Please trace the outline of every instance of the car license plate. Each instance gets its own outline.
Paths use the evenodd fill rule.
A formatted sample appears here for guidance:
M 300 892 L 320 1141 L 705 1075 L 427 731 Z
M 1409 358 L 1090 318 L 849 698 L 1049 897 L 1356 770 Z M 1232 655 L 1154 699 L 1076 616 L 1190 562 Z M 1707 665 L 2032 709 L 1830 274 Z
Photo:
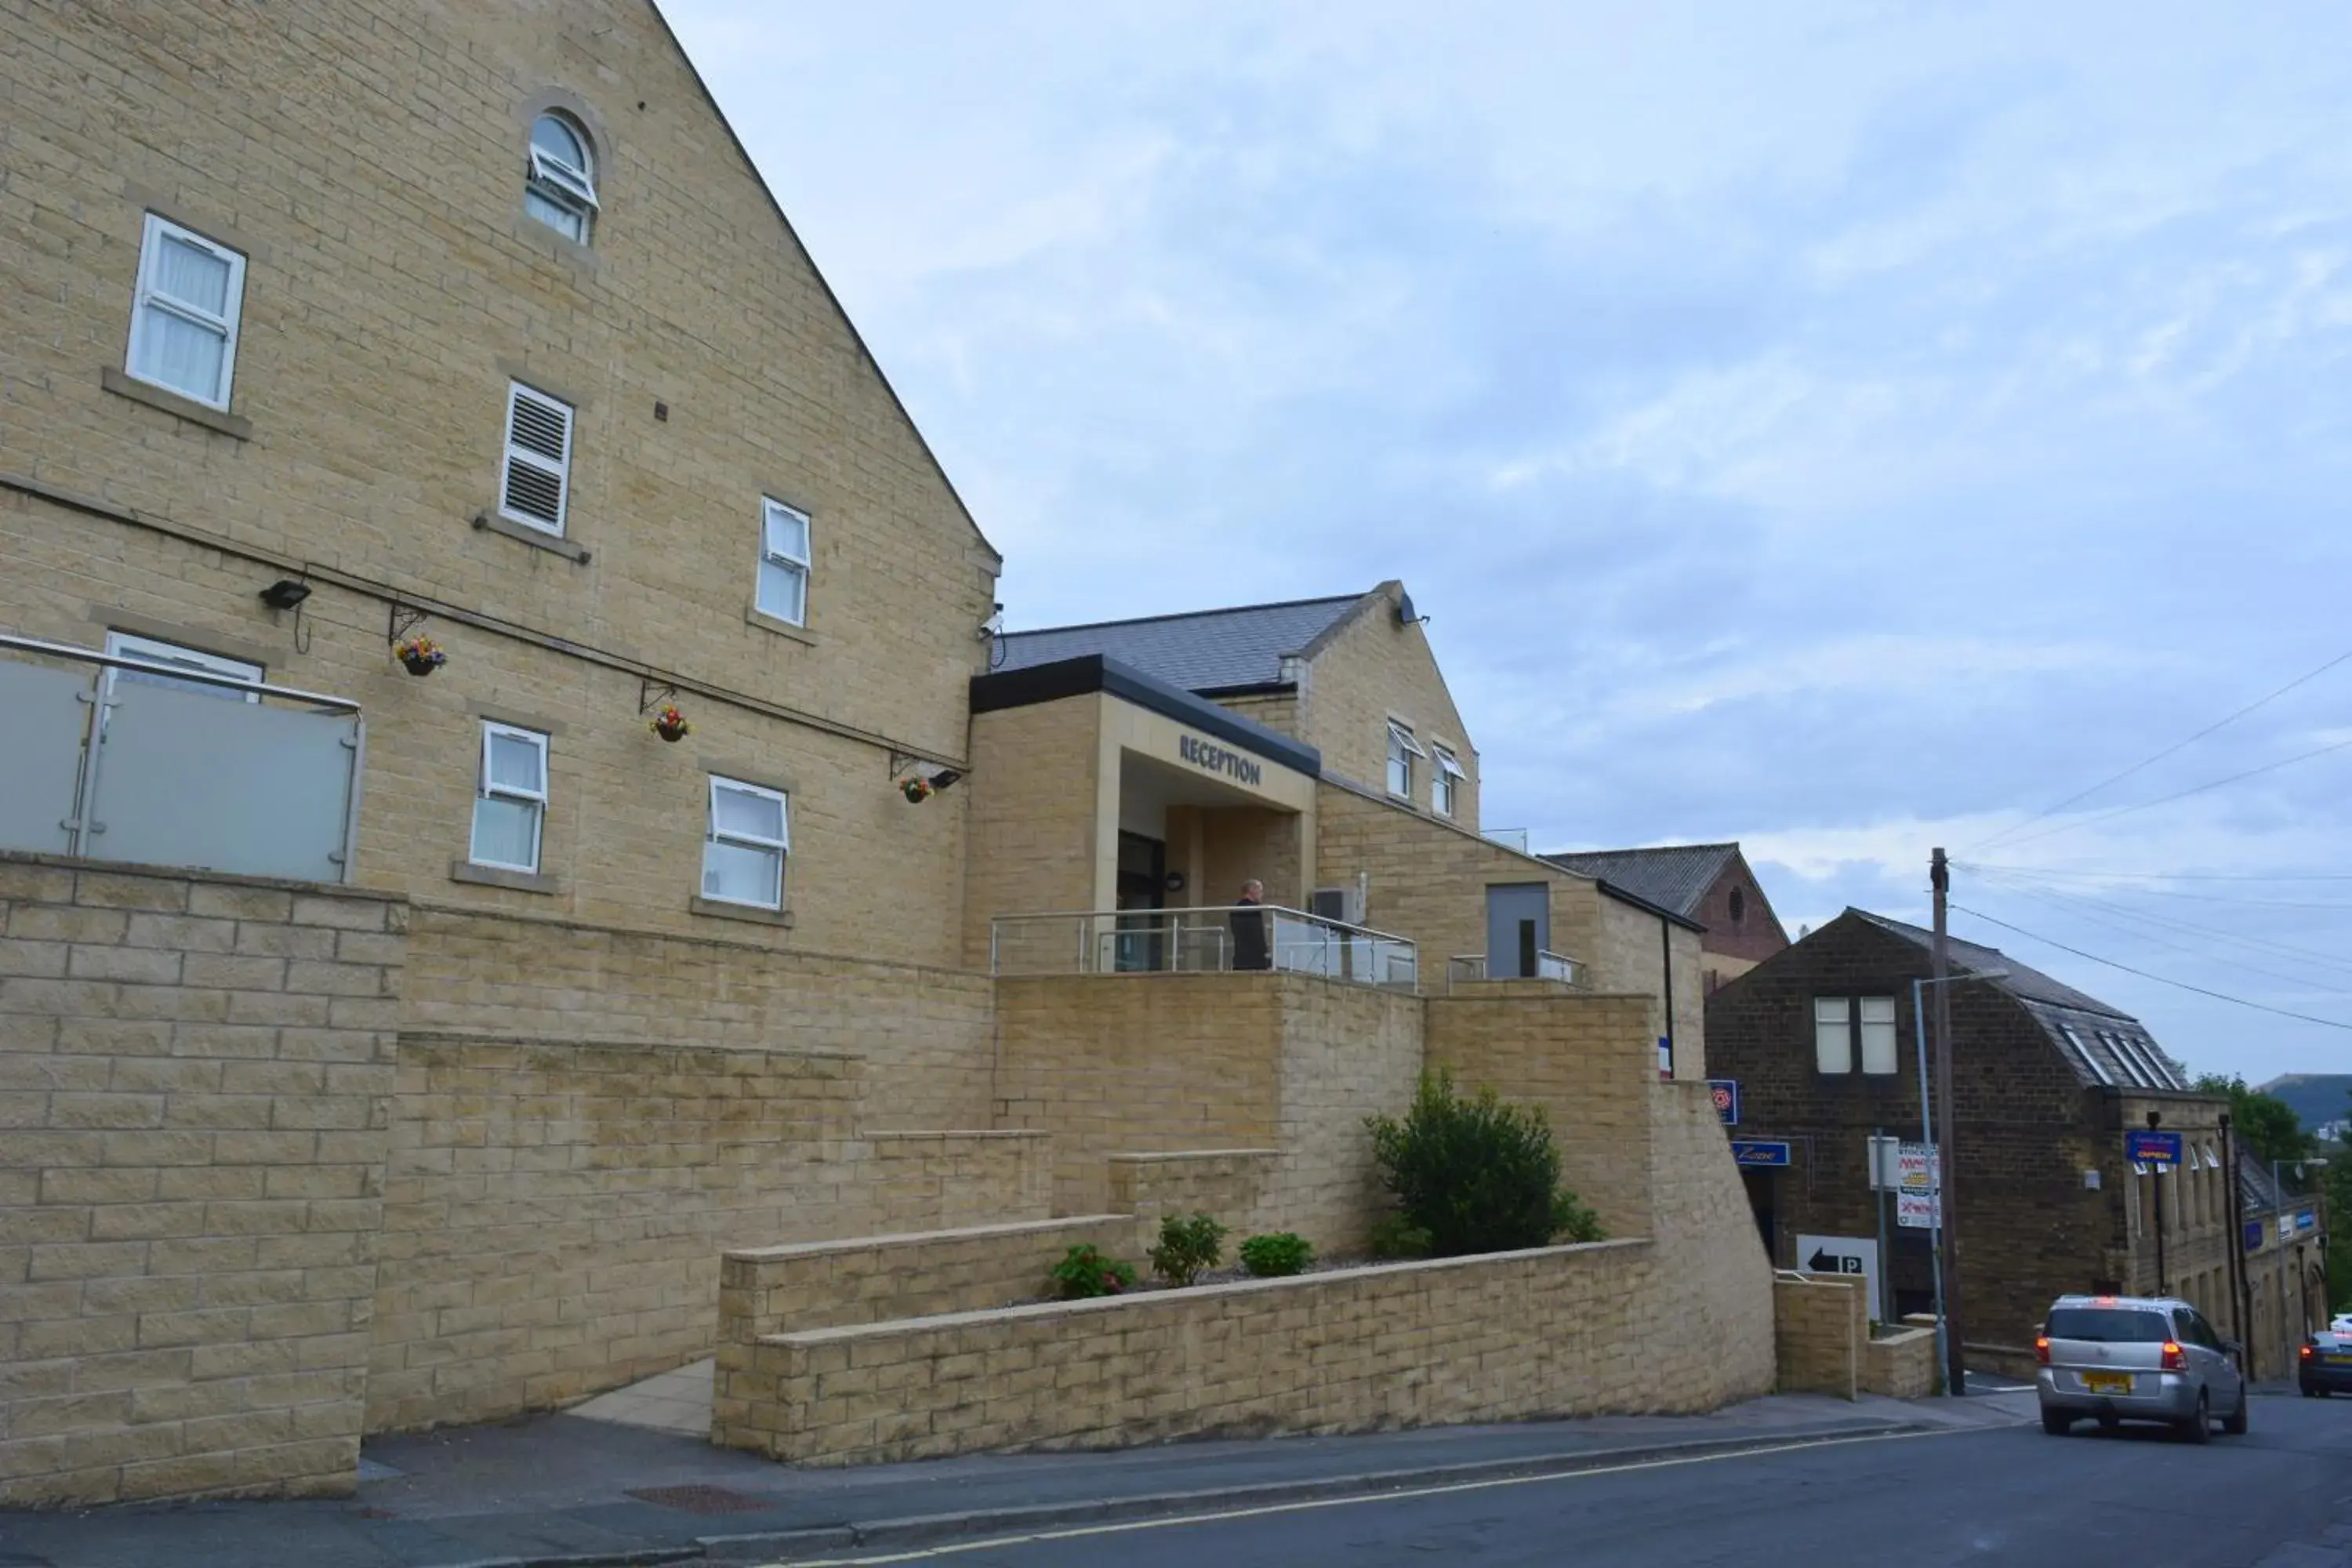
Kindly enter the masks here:
M 2084 1384 L 2093 1393 L 2110 1395 L 2128 1395 L 2132 1391 L 2133 1378 L 2127 1373 L 2093 1372 L 2083 1373 Z
M 2333 1365 L 2352 1365 L 2352 1352 L 2328 1352 L 2321 1358 L 2326 1363 Z

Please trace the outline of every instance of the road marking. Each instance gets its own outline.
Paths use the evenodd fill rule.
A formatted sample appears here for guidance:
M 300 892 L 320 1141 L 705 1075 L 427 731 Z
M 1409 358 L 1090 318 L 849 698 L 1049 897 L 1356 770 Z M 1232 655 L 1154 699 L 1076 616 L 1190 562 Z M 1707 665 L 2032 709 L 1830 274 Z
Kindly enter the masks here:
M 893 1553 L 768 1563 L 760 1568 L 863 1568 L 866 1565 L 909 1563 L 1016 1546 L 1290 1513 L 1441 1496 L 1528 1485 L 1847 1446 L 1999 1429 L 1992 1426 L 1958 1426 L 1928 1430 L 1800 1440 L 1719 1453 L 1648 1460 L 1593 1468 L 1423 1487 L 1337 1498 L 1315 1499 L 1219 1511 L 1119 1521 L 949 1543 Z

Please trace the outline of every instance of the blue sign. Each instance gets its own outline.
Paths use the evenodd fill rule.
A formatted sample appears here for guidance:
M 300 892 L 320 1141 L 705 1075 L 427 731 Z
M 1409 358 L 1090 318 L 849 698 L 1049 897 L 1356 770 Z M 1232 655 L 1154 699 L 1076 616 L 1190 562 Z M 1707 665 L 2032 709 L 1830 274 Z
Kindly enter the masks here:
M 2259 1251 L 2263 1244 L 2264 1232 L 2263 1221 L 2256 1220 L 2244 1222 L 2242 1228 L 2242 1248 L 2247 1251 Z
M 1737 1079 L 1707 1079 L 1713 1103 L 1724 1126 L 1737 1126 L 1739 1121 L 1739 1092 Z
M 1755 1139 L 1732 1139 L 1729 1143 L 1737 1165 L 1743 1168 L 1764 1168 L 1787 1167 L 1791 1164 L 1791 1143 L 1787 1141 Z
M 2309 1210 L 2298 1211 L 2295 1216 L 2295 1226 L 2298 1231 L 2310 1231 L 2315 1229 L 2315 1212 Z
M 2126 1133 L 2126 1159 L 2136 1163 L 2158 1165 L 2179 1166 L 2183 1160 L 2183 1137 L 2181 1133 L 2149 1131 L 2134 1131 Z

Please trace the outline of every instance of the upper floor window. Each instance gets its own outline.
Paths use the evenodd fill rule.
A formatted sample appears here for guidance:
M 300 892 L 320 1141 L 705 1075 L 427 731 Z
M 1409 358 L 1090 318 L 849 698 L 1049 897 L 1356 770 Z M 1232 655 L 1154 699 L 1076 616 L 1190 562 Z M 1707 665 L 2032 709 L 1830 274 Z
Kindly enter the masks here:
M 1896 1000 L 1890 996 L 1821 996 L 1813 999 L 1817 1070 L 1829 1076 L 1853 1073 L 1857 1048 L 1864 1074 L 1885 1077 L 1897 1072 Z
M 1744 920 L 1746 906 L 1744 889 L 1736 886 L 1729 890 L 1727 904 L 1729 920 L 1735 925 L 1740 924 Z
M 577 123 L 558 112 L 542 113 L 531 128 L 529 171 L 524 205 L 530 215 L 575 242 L 586 244 L 593 214 L 598 210 L 593 156 L 586 135 Z
M 226 410 L 229 405 L 246 257 L 150 212 L 145 221 L 126 367 L 127 374 L 215 409 Z
M 548 800 L 548 736 L 541 732 L 488 721 L 484 721 L 478 788 L 468 857 L 475 864 L 529 873 L 539 871 L 543 818 Z
M 709 811 L 703 867 L 702 895 L 708 899 L 772 910 L 782 908 L 784 864 L 788 849 L 787 797 L 777 790 L 711 774 L 709 781 Z
M 1450 818 L 1456 815 L 1459 787 L 1467 778 L 1454 752 L 1443 745 L 1432 742 L 1433 756 L 1432 807 L 1438 816 Z
M 1416 740 L 1411 727 L 1392 719 L 1387 721 L 1388 741 L 1387 754 L 1387 788 L 1390 795 L 1408 799 L 1412 796 L 1415 758 L 1426 759 L 1427 753 Z
M 804 626 L 810 570 L 810 520 L 808 515 L 771 498 L 763 500 L 761 552 L 754 602 L 760 613 L 795 626 Z
M 574 411 L 571 405 L 517 383 L 510 384 L 499 513 L 514 522 L 561 536 L 564 531 Z

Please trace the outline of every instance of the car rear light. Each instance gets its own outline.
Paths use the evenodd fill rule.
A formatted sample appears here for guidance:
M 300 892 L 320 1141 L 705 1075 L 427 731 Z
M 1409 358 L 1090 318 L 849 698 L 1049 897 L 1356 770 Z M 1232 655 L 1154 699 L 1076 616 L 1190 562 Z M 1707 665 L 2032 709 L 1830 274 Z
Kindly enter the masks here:
M 2051 1342 L 2046 1335 L 2037 1336 L 2034 1344 L 2034 1348 L 2037 1363 L 2042 1365 L 2051 1364 Z
M 2307 1361 L 2314 1357 L 2314 1348 L 2307 1344 L 2300 1348 L 2300 1358 Z
M 2161 1347 L 2161 1369 L 2168 1371 L 2184 1371 L 2186 1364 L 2183 1349 L 2179 1342 L 2167 1341 Z

